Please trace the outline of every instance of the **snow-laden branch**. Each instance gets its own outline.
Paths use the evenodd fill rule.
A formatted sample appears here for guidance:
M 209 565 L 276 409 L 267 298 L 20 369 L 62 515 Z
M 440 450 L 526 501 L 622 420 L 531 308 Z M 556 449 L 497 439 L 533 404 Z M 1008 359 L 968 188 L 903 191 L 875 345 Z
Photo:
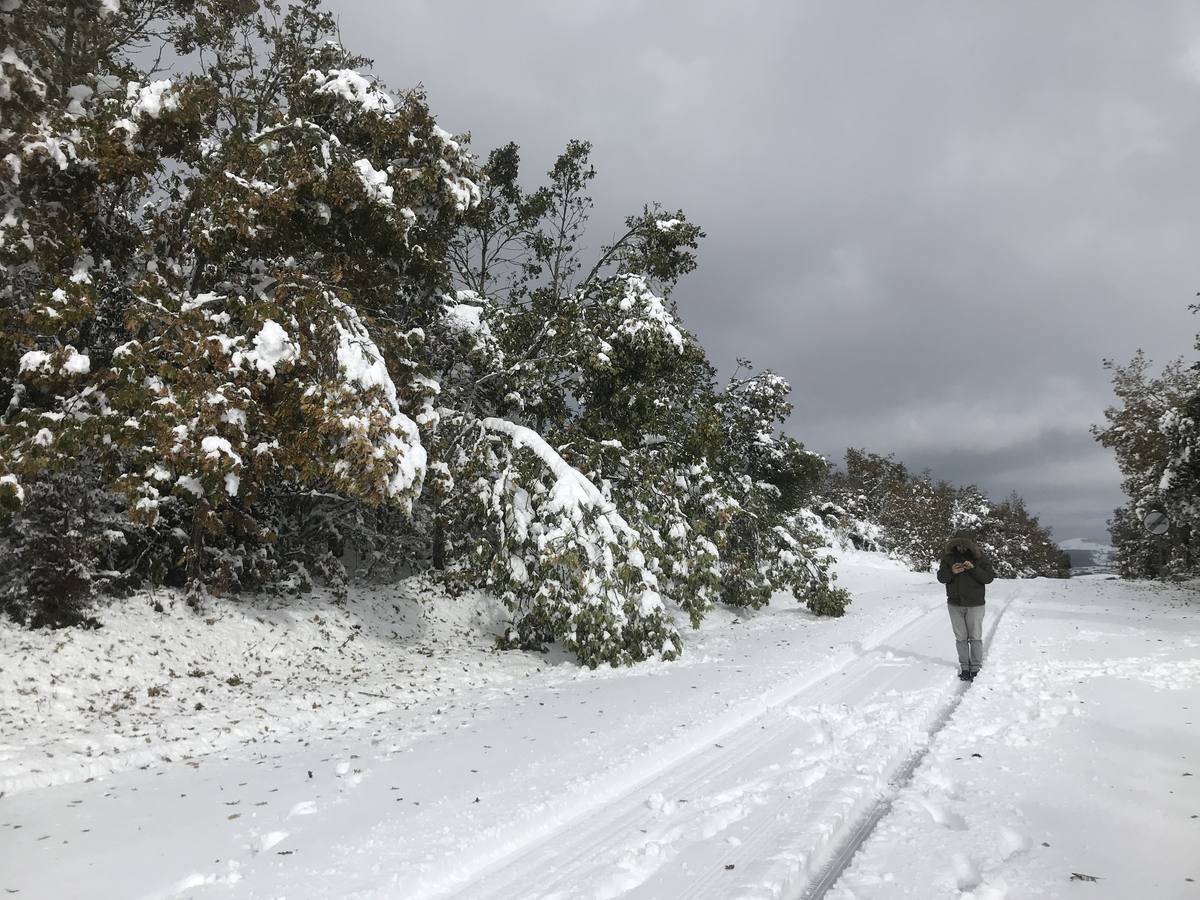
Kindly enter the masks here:
M 482 420 L 482 425 L 486 430 L 507 435 L 515 447 L 529 449 L 555 477 L 555 483 L 550 492 L 550 511 L 565 513 L 575 522 L 584 508 L 591 508 L 601 513 L 614 525 L 616 532 L 636 538 L 636 533 L 616 511 L 599 490 L 585 475 L 565 461 L 554 448 L 537 433 L 531 429 L 500 418 L 490 417 Z

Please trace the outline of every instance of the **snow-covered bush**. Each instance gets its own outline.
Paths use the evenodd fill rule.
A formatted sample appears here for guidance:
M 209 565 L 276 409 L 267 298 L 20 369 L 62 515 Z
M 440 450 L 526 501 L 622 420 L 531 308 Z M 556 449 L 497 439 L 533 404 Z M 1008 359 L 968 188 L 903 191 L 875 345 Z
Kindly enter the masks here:
M 556 640 L 588 665 L 627 663 L 655 657 L 673 659 L 681 649 L 681 641 L 665 614 L 657 576 L 648 568 L 640 537 L 590 479 L 568 463 L 533 430 L 502 419 L 488 417 L 478 422 L 474 440 L 461 446 L 457 474 L 458 490 L 449 504 L 456 517 L 456 534 L 478 534 L 459 566 L 461 575 L 497 593 L 514 615 L 504 644 L 536 648 Z
M 121 587 L 105 578 L 103 563 L 111 550 L 120 549 L 124 542 L 123 531 L 113 527 L 123 518 L 120 498 L 95 489 L 89 459 L 81 458 L 73 471 L 53 472 L 27 484 L 20 517 L 7 516 L 0 523 L 0 554 L 5 562 L 0 567 L 0 612 L 34 627 L 57 627 L 87 623 L 91 605 L 100 589 L 112 591 Z M 111 526 L 103 530 L 94 526 L 107 519 Z
M 611 461 L 610 469 L 617 478 L 613 490 L 645 539 L 649 563 L 659 578 L 663 596 L 687 614 L 693 627 L 698 627 L 704 616 L 721 598 L 721 552 L 717 544 L 723 538 L 723 526 L 731 510 L 705 460 L 683 465 L 674 464 L 665 447 L 659 446 L 628 451 L 621 447 L 615 448 L 620 457 Z
M 721 597 L 728 605 L 758 607 L 768 602 L 776 591 L 787 589 L 817 613 L 841 615 L 850 598 L 843 590 L 832 588 L 831 557 L 820 551 L 825 545 L 824 537 L 807 518 L 805 506 L 827 468 L 826 460 L 777 430 L 791 410 L 789 383 L 775 373 L 767 371 L 745 377 L 734 376 L 714 405 L 720 418 L 720 442 L 714 453 L 724 474 L 722 482 L 731 511 L 721 532 Z

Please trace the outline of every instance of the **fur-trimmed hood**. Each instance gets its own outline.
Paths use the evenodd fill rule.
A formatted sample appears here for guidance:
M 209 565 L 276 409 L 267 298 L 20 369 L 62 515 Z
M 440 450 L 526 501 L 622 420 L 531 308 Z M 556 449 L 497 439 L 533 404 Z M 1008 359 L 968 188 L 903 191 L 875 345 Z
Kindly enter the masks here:
M 949 538 L 945 546 L 944 552 L 948 555 L 952 554 L 956 552 L 968 554 L 975 559 L 982 559 L 982 553 L 977 543 L 971 537 L 964 535 L 956 535 Z

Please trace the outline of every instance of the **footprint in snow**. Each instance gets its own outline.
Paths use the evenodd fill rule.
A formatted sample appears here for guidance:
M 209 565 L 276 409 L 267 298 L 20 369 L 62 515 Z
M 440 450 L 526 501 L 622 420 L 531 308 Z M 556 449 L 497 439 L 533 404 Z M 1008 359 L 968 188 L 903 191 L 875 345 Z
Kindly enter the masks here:
M 648 797 L 645 802 L 646 807 L 659 815 L 666 816 L 674 812 L 675 806 L 674 802 L 665 798 L 663 794 L 656 792 Z
M 976 862 L 964 854 L 956 853 L 952 859 L 957 885 L 960 891 L 971 891 L 981 883 L 982 877 Z
M 994 882 L 986 878 L 972 889 L 960 895 L 960 900 L 1008 900 L 1008 888 L 1002 879 L 998 879 Z
M 361 783 L 366 775 L 366 771 L 361 769 L 352 769 L 349 762 L 343 761 L 338 763 L 335 769 L 336 774 L 343 780 L 343 784 L 349 788 L 355 787 Z
M 963 817 L 946 808 L 942 805 L 926 797 L 921 797 L 918 801 L 934 822 L 939 825 L 952 830 L 967 830 L 967 824 Z
M 279 844 L 289 836 L 289 833 L 284 831 L 273 831 L 266 834 L 259 835 L 257 848 L 258 852 L 265 852 Z
M 825 778 L 827 771 L 826 766 L 819 764 L 801 767 L 797 776 L 789 781 L 789 785 L 797 789 L 805 790 L 812 787 Z
M 932 767 L 920 775 L 920 782 L 941 791 L 948 799 L 960 799 L 960 788 L 958 782 L 940 767 Z
M 1002 827 L 1000 835 L 1000 847 L 1002 860 L 1006 861 L 1017 855 L 1026 851 L 1032 846 L 1032 840 L 1027 836 L 1010 828 Z

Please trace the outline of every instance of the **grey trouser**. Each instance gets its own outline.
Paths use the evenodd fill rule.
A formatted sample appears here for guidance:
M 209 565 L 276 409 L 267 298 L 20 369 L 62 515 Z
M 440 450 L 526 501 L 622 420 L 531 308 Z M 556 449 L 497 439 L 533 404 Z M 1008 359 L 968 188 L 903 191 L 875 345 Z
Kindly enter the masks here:
M 956 640 L 958 659 L 961 668 L 969 672 L 978 672 L 981 666 L 983 654 L 982 637 L 982 625 L 985 606 L 961 606 L 948 603 L 947 606 Z

